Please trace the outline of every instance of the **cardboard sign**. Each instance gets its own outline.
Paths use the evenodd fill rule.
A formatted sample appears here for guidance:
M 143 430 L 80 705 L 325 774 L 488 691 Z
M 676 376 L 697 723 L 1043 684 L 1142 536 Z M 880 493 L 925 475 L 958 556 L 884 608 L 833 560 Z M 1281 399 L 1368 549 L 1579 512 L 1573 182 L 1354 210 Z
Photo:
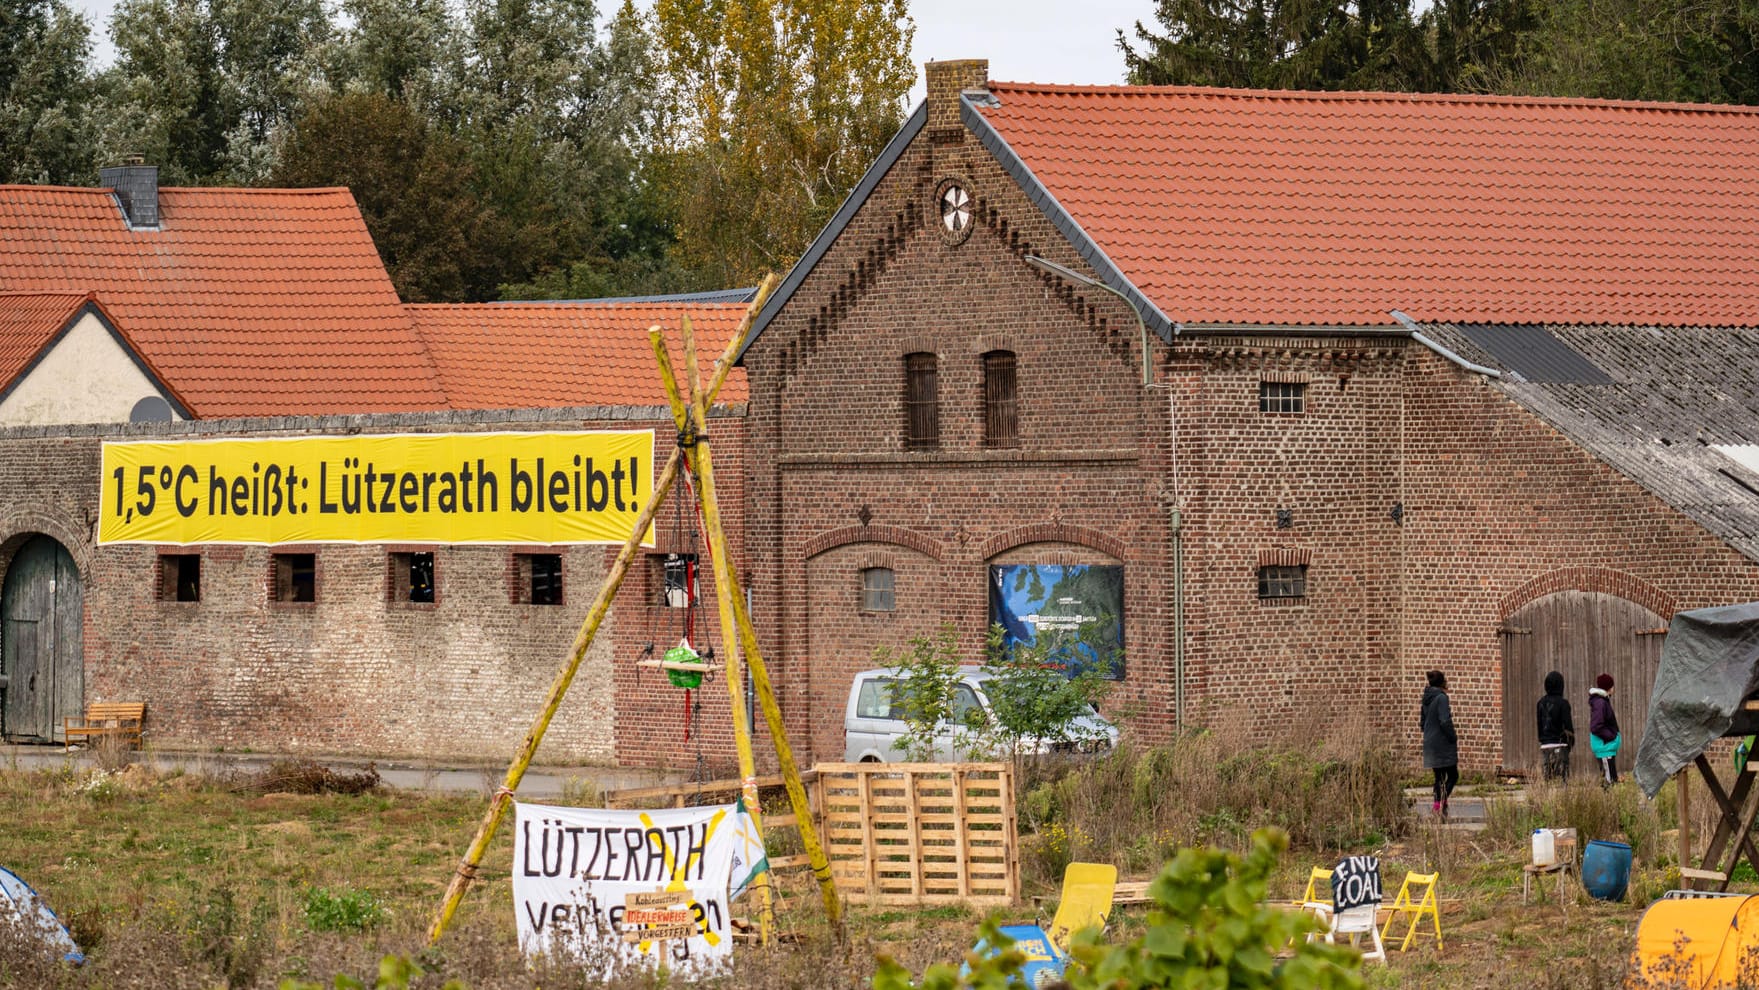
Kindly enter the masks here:
M 1333 872 L 1332 881 L 1334 911 L 1340 912 L 1367 904 L 1382 902 L 1383 896 L 1377 856 L 1352 856 L 1338 863 Z
M 766 864 L 761 844 L 742 805 L 639 811 L 564 808 L 520 803 L 516 807 L 512 880 L 516 919 L 522 950 L 533 956 L 559 951 L 604 964 L 608 970 L 630 964 L 657 965 L 701 975 L 725 971 L 732 961 L 731 901 Z

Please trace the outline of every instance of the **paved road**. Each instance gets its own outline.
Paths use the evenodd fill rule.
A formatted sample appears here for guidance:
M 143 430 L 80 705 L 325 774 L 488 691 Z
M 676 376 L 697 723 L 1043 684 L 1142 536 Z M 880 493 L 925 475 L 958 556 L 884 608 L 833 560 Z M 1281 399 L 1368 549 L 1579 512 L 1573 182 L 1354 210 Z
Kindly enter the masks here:
M 457 764 L 402 760 L 372 761 L 383 782 L 396 788 L 461 793 L 492 793 L 505 777 L 506 765 L 461 766 Z M 523 777 L 518 792 L 521 797 L 550 798 L 561 796 L 565 783 L 590 780 L 603 790 L 650 786 L 683 780 L 688 775 L 676 772 L 593 766 L 564 767 L 532 766 Z M 340 772 L 355 772 L 366 768 L 368 761 L 354 757 L 292 756 L 277 754 L 223 754 L 153 751 L 136 755 L 163 771 L 182 770 L 193 773 L 257 772 L 279 759 L 307 759 Z M 85 766 L 93 760 L 89 751 L 52 746 L 0 744 L 0 765 L 30 769 L 68 765 Z

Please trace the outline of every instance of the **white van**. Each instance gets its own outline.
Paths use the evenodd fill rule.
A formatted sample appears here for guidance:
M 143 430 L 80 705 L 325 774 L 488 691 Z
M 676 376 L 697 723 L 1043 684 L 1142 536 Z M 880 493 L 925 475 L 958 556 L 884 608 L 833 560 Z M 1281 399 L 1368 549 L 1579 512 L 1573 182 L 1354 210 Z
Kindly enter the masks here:
M 897 667 L 862 671 L 855 675 L 848 696 L 845 718 L 845 762 L 896 762 L 908 759 L 899 742 L 909 729 L 893 702 L 892 685 L 904 675 Z M 973 758 L 960 743 L 966 715 L 974 706 L 989 710 L 990 704 L 983 685 L 993 677 L 978 666 L 960 666 L 954 701 L 954 723 L 935 738 L 934 761 L 954 762 Z M 1021 746 L 1026 753 L 1039 754 L 1054 752 L 1106 752 L 1117 746 L 1118 728 L 1096 713 L 1079 717 L 1071 733 L 1079 742 L 1050 743 L 1040 740 L 1025 740 Z

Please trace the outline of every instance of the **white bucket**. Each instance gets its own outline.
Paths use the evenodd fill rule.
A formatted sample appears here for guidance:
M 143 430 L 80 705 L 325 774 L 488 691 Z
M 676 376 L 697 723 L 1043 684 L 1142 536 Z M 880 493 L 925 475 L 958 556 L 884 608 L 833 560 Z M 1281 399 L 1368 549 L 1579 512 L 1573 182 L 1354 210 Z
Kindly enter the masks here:
M 1556 863 L 1556 855 L 1555 836 L 1552 830 L 1542 828 L 1534 830 L 1532 837 L 1532 850 L 1533 864 L 1537 866 L 1550 866 Z

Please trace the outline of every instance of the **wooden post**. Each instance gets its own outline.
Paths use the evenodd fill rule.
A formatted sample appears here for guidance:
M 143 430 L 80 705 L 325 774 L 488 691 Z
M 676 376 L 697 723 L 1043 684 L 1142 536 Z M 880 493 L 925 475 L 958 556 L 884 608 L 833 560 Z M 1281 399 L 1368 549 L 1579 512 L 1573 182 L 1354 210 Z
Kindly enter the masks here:
M 732 604 L 746 663 L 776 749 L 779 768 L 797 820 L 797 826 L 811 866 L 819 885 L 826 913 L 834 928 L 841 934 L 841 908 L 828 860 L 814 826 L 809 802 L 787 736 L 737 578 L 730 565 L 716 569 L 717 586 L 725 589 Z M 717 560 L 726 557 L 726 546 L 719 519 L 711 457 L 705 440 L 698 442 L 696 456 L 699 495 L 712 552 Z M 700 392 L 688 410 L 699 436 L 707 436 L 707 407 Z M 650 342 L 658 341 L 656 350 L 663 350 L 664 341 L 650 330 Z M 729 360 L 717 370 L 717 379 L 724 378 Z
M 1691 851 L 1691 832 L 1689 808 L 1690 780 L 1690 763 L 1676 774 L 1676 782 L 1678 817 L 1679 866 L 1683 871 L 1692 868 Z M 1695 890 L 1693 881 L 1682 873 L 1681 885 L 1685 890 Z
M 645 536 L 678 475 L 683 460 L 680 449 L 674 447 L 654 487 L 653 494 L 639 516 L 580 627 L 569 656 L 552 685 L 547 700 L 510 765 L 500 789 L 493 796 L 476 835 L 451 880 L 429 931 L 429 945 L 437 944 L 475 874 L 506 809 L 597 632 Z M 778 282 L 774 275 L 765 278 L 728 345 L 727 357 L 706 393 L 698 393 L 698 402 L 712 402 L 725 381 L 734 353 Z
M 501 787 L 494 795 L 474 838 L 452 879 L 429 931 L 429 945 L 436 944 L 452 918 L 524 774 L 598 630 L 657 511 L 677 477 L 682 459 L 678 450 L 674 449 L 634 526 L 582 624 L 568 658 L 552 684 L 546 702 L 510 764 Z
M 716 592 L 721 631 L 723 672 L 728 691 L 733 735 L 742 785 L 741 792 L 755 828 L 762 835 L 761 811 L 758 800 L 755 763 L 744 696 L 735 620 L 729 599 L 728 564 L 722 551 L 724 536 L 718 515 L 707 510 L 709 486 L 705 482 L 699 494 Z M 681 448 L 693 474 L 700 478 L 711 457 L 706 435 L 695 432 L 686 408 L 695 405 L 698 375 L 692 324 L 687 316 L 682 319 L 682 337 L 689 373 L 680 381 L 671 363 L 662 332 L 657 327 L 649 330 L 650 343 L 672 408 L 676 426 L 682 436 L 695 438 Z M 773 911 L 770 879 L 767 871 L 752 882 L 758 897 L 759 943 L 768 944 Z M 733 340 L 720 365 L 729 366 L 739 341 Z

